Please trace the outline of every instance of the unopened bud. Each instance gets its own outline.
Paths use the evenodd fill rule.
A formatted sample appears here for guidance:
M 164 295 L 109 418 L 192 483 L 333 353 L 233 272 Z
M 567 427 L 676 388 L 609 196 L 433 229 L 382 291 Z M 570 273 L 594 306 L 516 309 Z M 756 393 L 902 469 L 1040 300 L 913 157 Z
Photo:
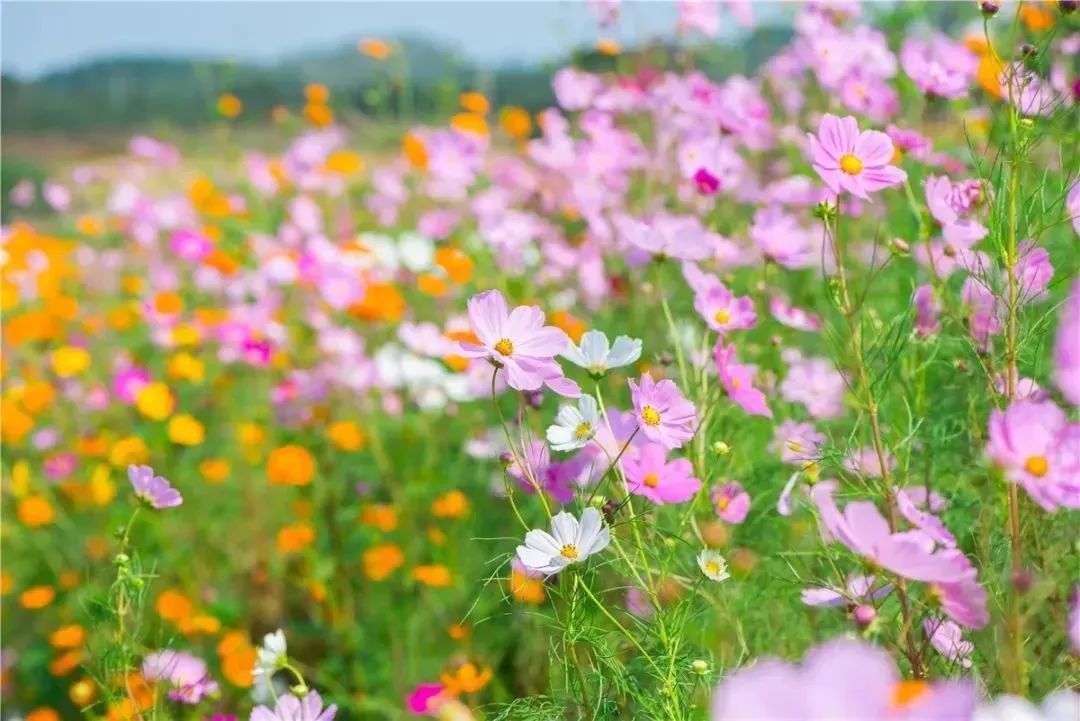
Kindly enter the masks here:
M 1080 5 L 1076 0 L 1059 0 L 1058 6 L 1061 13 L 1066 15 L 1075 12 Z
M 692 662 L 691 666 L 694 673 L 700 675 L 705 675 L 709 673 L 709 664 L 705 661 L 701 659 L 697 659 Z
M 988 18 L 996 15 L 1000 8 L 1000 3 L 993 0 L 984 0 L 980 6 L 981 11 L 984 16 Z
M 865 628 L 875 621 L 877 614 L 876 609 L 872 606 L 863 604 L 856 607 L 853 612 L 852 616 L 856 624 L 861 628 Z
M 712 444 L 712 450 L 717 456 L 724 457 L 730 454 L 732 450 L 728 444 L 722 441 L 717 441 Z
M 1029 43 L 1025 43 L 1020 47 L 1021 56 L 1025 58 L 1031 57 L 1036 54 L 1036 50 L 1035 46 Z
M 910 251 L 910 244 L 902 238 L 897 237 L 892 239 L 891 244 L 891 249 L 894 254 L 901 255 L 907 255 Z
M 1023 593 L 1029 591 L 1035 583 L 1035 575 L 1030 569 L 1022 568 L 1014 571 L 1012 575 L 1012 583 L 1016 591 Z

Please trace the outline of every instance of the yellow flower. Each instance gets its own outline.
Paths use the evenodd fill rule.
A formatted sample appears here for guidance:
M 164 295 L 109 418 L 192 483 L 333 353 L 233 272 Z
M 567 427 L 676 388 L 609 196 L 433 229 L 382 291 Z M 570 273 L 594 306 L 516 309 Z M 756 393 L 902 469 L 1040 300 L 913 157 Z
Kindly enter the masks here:
M 366 437 L 363 431 L 355 422 L 346 420 L 332 423 L 327 430 L 327 434 L 332 443 L 340 450 L 350 452 L 358 451 L 366 445 Z
M 178 445 L 193 446 L 202 444 L 205 439 L 205 429 L 203 424 L 189 414 L 179 414 L 170 419 L 168 426 L 168 435 L 170 440 Z
M 53 371 L 61 378 L 69 378 L 80 374 L 90 366 L 90 357 L 86 349 L 70 346 L 65 346 L 54 351 L 51 357 Z
M 172 340 L 175 345 L 181 347 L 197 345 L 201 339 L 201 333 L 197 327 L 188 323 L 179 323 L 172 330 Z
M 149 460 L 149 450 L 144 441 L 139 436 L 128 436 L 118 440 L 111 448 L 109 454 L 109 461 L 113 466 L 124 467 L 131 464 L 142 464 Z
M 167 373 L 171 379 L 186 380 L 190 382 L 200 384 L 204 381 L 205 373 L 204 363 L 189 353 L 183 352 L 171 356 L 167 364 Z
M 231 465 L 226 459 L 212 458 L 204 460 L 200 463 L 199 468 L 200 473 L 207 483 L 216 484 L 224 482 L 230 474 L 231 470 Z
M 363 168 L 363 160 L 359 154 L 351 151 L 341 150 L 332 152 L 325 162 L 325 169 L 329 172 L 341 175 L 351 175 L 360 172 Z
M 141 414 L 152 420 L 163 420 L 171 415 L 175 409 L 175 398 L 167 385 L 161 382 L 151 382 L 141 388 L 136 397 L 136 407 Z
M 110 469 L 106 464 L 99 464 L 95 469 L 91 477 L 89 484 L 89 490 L 91 499 L 99 506 L 103 507 L 108 505 L 112 501 L 116 494 L 116 484 L 112 481 Z

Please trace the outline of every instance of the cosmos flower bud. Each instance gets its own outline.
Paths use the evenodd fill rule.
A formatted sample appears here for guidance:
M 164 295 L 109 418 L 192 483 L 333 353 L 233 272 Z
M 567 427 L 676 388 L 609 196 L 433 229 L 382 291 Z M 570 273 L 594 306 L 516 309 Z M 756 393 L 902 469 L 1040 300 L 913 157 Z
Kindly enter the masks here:
M 691 667 L 694 673 L 700 675 L 705 675 L 709 673 L 709 664 L 704 660 L 700 659 L 696 659 L 692 662 Z
M 1000 3 L 993 0 L 984 0 L 980 6 L 981 11 L 984 16 L 988 18 L 995 16 L 1000 8 Z
M 876 610 L 873 606 L 862 604 L 854 609 L 852 616 L 856 624 L 861 628 L 865 628 L 875 621 L 877 614 Z
M 1035 583 L 1035 575 L 1030 569 L 1022 568 L 1013 572 L 1012 577 L 1012 585 L 1017 591 L 1023 593 L 1029 591 Z
M 892 239 L 890 248 L 894 254 L 901 255 L 907 255 L 910 251 L 910 245 L 903 239 L 897 237 Z
M 728 444 L 722 441 L 717 441 L 712 444 L 712 450 L 717 456 L 724 457 L 730 454 L 732 450 Z
M 1080 4 L 1075 0 L 1059 0 L 1058 7 L 1061 13 L 1067 15 L 1075 12 Z

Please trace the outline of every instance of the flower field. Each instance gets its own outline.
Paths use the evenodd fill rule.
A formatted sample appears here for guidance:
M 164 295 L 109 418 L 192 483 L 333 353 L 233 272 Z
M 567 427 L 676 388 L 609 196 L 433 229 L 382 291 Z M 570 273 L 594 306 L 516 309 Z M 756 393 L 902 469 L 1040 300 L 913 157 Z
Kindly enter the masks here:
M 244 96 L 223 94 L 197 154 L 155 132 L 134 135 L 123 158 L 68 167 L 10 190 L 2 229 L 2 718 L 41 721 L 75 718 L 288 721 L 430 718 L 449 720 L 650 719 L 1019 720 L 1080 718 L 1080 279 L 1080 15 L 1072 2 L 958 2 L 965 29 L 947 34 L 928 25 L 916 3 L 891 13 L 853 2 L 807 2 L 789 10 L 790 39 L 753 74 L 711 77 L 695 69 L 693 53 L 625 50 L 601 40 L 598 65 L 560 67 L 551 77 L 556 106 L 533 112 L 468 89 L 439 120 L 405 126 L 390 151 L 368 153 L 340 98 L 318 83 L 274 116 L 275 150 L 244 144 Z M 753 24 L 758 2 L 679 2 L 679 41 L 709 42 L 724 23 Z M 591 2 L 601 38 L 618 28 L 619 2 Z M 360 52 L 390 62 L 395 46 L 369 38 Z

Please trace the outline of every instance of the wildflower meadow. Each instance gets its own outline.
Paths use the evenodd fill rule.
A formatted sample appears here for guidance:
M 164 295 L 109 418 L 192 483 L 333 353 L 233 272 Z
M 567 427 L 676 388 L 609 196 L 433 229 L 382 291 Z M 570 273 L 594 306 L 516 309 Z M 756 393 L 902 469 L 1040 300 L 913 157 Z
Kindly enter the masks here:
M 438 118 L 377 117 L 382 146 L 350 120 L 350 100 L 317 83 L 261 120 L 257 138 L 243 92 L 222 92 L 197 133 L 144 128 L 105 162 L 71 161 L 42 178 L 6 180 L 2 234 L 2 719 L 337 721 L 356 719 L 594 720 L 1075 721 L 1080 718 L 1080 179 L 1080 15 L 1075 2 L 954 2 L 949 32 L 933 25 L 928 4 L 807 1 L 780 8 L 787 39 L 747 74 L 708 74 L 694 54 L 729 27 L 753 27 L 766 2 L 682 0 L 668 45 L 619 47 L 620 1 L 590 0 L 598 49 L 552 69 L 550 107 L 514 107 L 477 88 L 456 88 Z M 394 41 L 365 37 L 355 50 L 386 71 L 387 88 L 407 87 Z

